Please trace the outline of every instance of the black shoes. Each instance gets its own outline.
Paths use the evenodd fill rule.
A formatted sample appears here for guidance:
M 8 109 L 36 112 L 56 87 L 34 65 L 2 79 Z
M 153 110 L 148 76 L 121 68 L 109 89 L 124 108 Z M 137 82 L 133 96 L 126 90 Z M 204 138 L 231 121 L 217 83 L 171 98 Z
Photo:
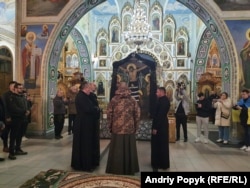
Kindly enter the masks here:
M 14 155 L 27 155 L 28 153 L 20 149 L 21 150 L 18 150 L 14 153 L 16 154 L 9 154 L 8 158 L 11 160 L 16 160 L 16 156 Z
M 11 160 L 16 160 L 16 157 L 14 155 L 10 154 L 9 154 L 8 158 Z
M 187 142 L 188 139 L 184 139 L 184 142 Z
M 4 158 L 0 158 L 0 161 L 4 161 L 5 159 Z
M 55 136 L 55 139 L 60 139 L 64 137 L 60 135 L 61 136 Z
M 15 155 L 27 155 L 29 153 L 22 151 L 24 150 L 19 149 L 21 150 L 17 150 L 15 153 Z

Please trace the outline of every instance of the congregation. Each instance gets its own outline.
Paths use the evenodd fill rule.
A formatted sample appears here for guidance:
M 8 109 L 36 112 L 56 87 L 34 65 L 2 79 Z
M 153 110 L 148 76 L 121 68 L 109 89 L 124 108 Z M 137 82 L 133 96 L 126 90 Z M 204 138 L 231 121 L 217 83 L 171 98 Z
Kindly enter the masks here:
M 54 138 L 59 139 L 63 138 L 62 133 L 65 121 L 65 116 L 68 112 L 68 135 L 73 135 L 71 166 L 74 170 L 92 172 L 99 166 L 100 160 L 100 117 L 101 111 L 96 93 L 97 85 L 93 82 L 82 81 L 79 88 L 75 85 L 70 87 L 67 96 L 59 89 L 53 100 L 54 110 Z M 133 175 L 140 171 L 138 160 L 136 144 L 136 135 L 139 127 L 140 115 L 140 106 L 131 94 L 129 87 L 124 83 L 118 83 L 116 91 L 107 108 L 107 115 L 108 127 L 111 134 L 110 147 L 106 169 L 106 173 Z M 230 130 L 232 111 L 238 111 L 240 122 L 244 131 L 241 150 L 250 151 L 250 124 L 248 118 L 250 103 L 250 98 L 249 91 L 245 89 L 241 91 L 241 97 L 237 103 L 233 105 L 231 100 L 227 93 L 223 92 L 218 95 L 213 94 L 205 98 L 205 94 L 201 92 L 197 95 L 198 99 L 194 105 L 196 109 L 196 121 L 197 131 L 195 143 L 203 142 L 204 144 L 208 144 L 209 131 L 208 126 L 210 120 L 216 126 L 218 126 L 218 138 L 215 142 L 226 144 L 230 143 Z M 32 106 L 30 95 L 25 89 L 21 83 L 13 81 L 9 83 L 9 90 L 1 96 L 0 105 L 0 124 L 1 136 L 3 143 L 3 152 L 9 153 L 8 159 L 13 160 L 17 159 L 17 155 L 26 155 L 29 153 L 22 150 L 22 140 L 26 133 L 27 127 L 30 122 Z M 168 143 L 169 137 L 169 128 L 167 115 L 170 107 L 170 101 L 166 95 L 166 91 L 164 87 L 158 87 L 156 92 L 157 100 L 155 108 L 155 112 L 152 116 L 151 157 L 151 168 L 156 172 L 160 169 L 166 169 L 170 168 Z M 182 125 L 184 137 L 184 142 L 188 142 L 187 125 L 187 120 L 190 110 L 190 99 L 185 89 L 185 84 L 179 82 L 174 96 L 177 102 L 175 111 L 176 129 L 176 142 L 180 141 L 180 128 Z M 0 158 L 0 161 L 4 161 L 4 158 Z M 204 134 L 201 133 L 203 128 Z
M 24 155 L 29 154 L 21 149 L 22 139 L 26 132 L 27 127 L 30 119 L 31 107 L 32 104 L 28 95 L 22 84 L 14 81 L 9 82 L 9 90 L 2 95 L 1 102 L 1 122 L 2 126 L 1 137 L 3 141 L 4 146 L 2 151 L 10 153 L 8 157 L 10 160 L 15 160 L 17 155 Z M 5 159 L 1 159 L 2 161 Z

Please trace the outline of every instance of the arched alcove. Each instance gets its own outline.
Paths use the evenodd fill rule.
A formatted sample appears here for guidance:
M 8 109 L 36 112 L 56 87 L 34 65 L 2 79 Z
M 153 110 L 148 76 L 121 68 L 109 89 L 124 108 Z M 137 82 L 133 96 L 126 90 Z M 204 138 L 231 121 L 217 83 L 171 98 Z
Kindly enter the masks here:
M 13 56 L 9 48 L 5 46 L 1 46 L 1 43 L 0 45 L 0 84 L 0 95 L 1 95 L 5 92 L 9 90 L 9 82 L 12 81 L 13 74 L 12 70 L 13 66 Z
M 56 89 L 56 84 L 54 80 L 47 80 L 49 73 L 47 70 L 47 66 L 52 66 L 56 67 L 58 60 L 58 55 L 64 44 L 66 38 L 75 25 L 81 18 L 84 15 L 91 9 L 104 1 L 89 1 L 87 2 L 82 2 L 74 7 L 72 9 L 76 11 L 66 13 L 64 17 L 58 24 L 55 29 L 55 33 L 51 37 L 53 38 L 49 42 L 51 45 L 46 49 L 49 55 L 45 57 L 45 62 L 43 67 L 44 73 L 44 78 L 47 78 L 43 82 L 44 87 L 47 88 L 43 92 L 45 95 L 45 99 L 49 98 L 51 91 Z M 229 65 L 232 60 L 231 55 L 229 55 L 229 51 L 231 52 L 233 51 L 230 47 L 226 48 L 226 44 L 222 36 L 227 32 L 221 28 L 215 23 L 221 23 L 215 21 L 212 15 L 214 12 L 204 9 L 200 4 L 195 1 L 191 0 L 189 1 L 185 1 L 179 0 L 179 2 L 183 3 L 186 7 L 190 8 L 198 17 L 200 17 L 207 26 L 207 27 L 211 29 L 214 38 L 219 45 L 220 53 L 223 54 L 222 56 L 224 63 L 223 68 Z M 48 108 L 47 99 L 43 103 L 43 109 L 45 117 L 49 117 L 51 112 Z M 225 81 L 224 88 L 230 91 L 232 89 L 229 84 L 232 76 L 228 76 L 228 80 L 223 80 Z M 48 128 L 48 118 L 45 118 L 45 123 Z

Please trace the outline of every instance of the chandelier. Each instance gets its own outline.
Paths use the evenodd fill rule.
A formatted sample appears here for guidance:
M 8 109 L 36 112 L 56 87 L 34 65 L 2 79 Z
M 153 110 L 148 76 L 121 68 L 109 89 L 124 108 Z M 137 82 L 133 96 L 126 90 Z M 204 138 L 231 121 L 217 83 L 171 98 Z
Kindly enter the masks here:
M 131 19 L 131 23 L 128 26 L 128 32 L 125 33 L 125 40 L 127 43 L 127 44 L 131 45 L 135 44 L 136 45 L 138 50 L 140 49 L 140 46 L 145 44 L 152 40 L 152 35 L 150 31 L 150 26 L 147 21 L 147 16 L 143 8 L 140 7 L 140 2 L 141 1 L 137 0 L 135 4 L 133 15 Z

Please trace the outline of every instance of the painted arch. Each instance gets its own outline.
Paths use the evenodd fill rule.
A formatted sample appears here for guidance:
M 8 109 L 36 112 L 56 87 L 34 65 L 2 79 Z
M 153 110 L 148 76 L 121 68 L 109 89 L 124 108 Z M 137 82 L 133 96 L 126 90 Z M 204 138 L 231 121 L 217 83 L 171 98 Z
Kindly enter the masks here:
M 48 63 L 43 66 L 44 77 L 47 78 L 49 73 L 48 71 L 51 66 L 57 67 L 61 50 L 67 38 L 71 31 L 80 19 L 89 11 L 96 6 L 105 1 L 106 0 L 91 0 L 87 1 L 82 1 L 75 5 L 75 7 L 71 7 L 76 11 L 68 12 L 64 16 L 65 19 L 62 19 L 58 24 L 53 38 L 51 42 L 51 48 L 48 49 L 48 53 L 46 53 L 51 55 L 45 59 Z M 232 47 L 227 44 L 222 36 L 227 36 L 226 29 L 222 27 L 224 27 L 224 23 L 220 20 L 216 20 L 217 16 L 212 16 L 216 14 L 211 7 L 211 9 L 204 9 L 201 1 L 199 4 L 196 0 L 176 0 L 183 4 L 195 13 L 204 23 L 210 30 L 219 47 L 220 52 L 222 61 L 223 62 L 222 67 L 224 69 L 229 68 L 229 65 L 233 63 L 234 49 L 227 49 Z M 52 90 L 56 89 L 56 80 L 44 80 L 45 91 L 44 89 L 43 93 L 48 100 L 51 94 Z M 231 83 L 237 87 L 236 83 L 232 83 L 231 78 L 231 75 L 229 75 L 227 80 L 223 80 L 224 84 L 223 89 L 232 95 L 231 91 L 237 91 L 239 91 L 234 88 L 233 90 L 229 83 Z M 50 109 L 48 104 L 45 99 L 44 106 L 44 114 L 47 114 L 45 121 L 46 127 L 47 127 L 49 119 Z M 230 38 L 227 37 L 227 42 L 232 43 Z M 237 74 L 237 70 L 233 71 Z M 232 67 L 238 67 L 233 65 Z

